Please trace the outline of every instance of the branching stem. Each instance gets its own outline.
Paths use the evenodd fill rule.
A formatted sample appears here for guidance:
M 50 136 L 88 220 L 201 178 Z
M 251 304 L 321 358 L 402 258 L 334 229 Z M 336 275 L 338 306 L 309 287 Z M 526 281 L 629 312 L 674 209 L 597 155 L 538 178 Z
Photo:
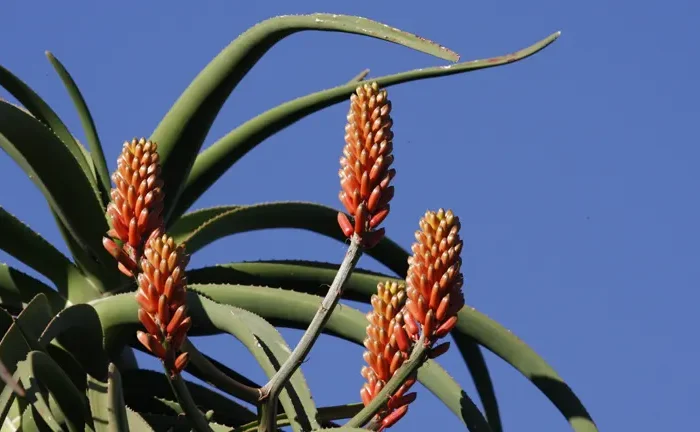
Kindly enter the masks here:
M 279 394 L 292 375 L 300 366 L 310 351 L 341 297 L 345 285 L 362 254 L 361 240 L 358 235 L 353 235 L 350 245 L 329 290 L 303 336 L 288 358 L 267 384 L 260 389 L 260 401 L 262 406 L 258 408 L 262 414 L 259 428 L 259 432 L 269 432 L 275 430 L 276 407 Z

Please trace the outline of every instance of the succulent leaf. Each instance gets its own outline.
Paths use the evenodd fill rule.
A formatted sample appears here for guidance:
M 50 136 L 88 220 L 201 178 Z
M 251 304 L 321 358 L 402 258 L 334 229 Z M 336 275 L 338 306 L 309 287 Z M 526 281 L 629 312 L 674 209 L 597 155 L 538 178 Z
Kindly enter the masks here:
M 357 82 L 351 82 L 346 84 L 300 97 L 277 106 L 257 116 L 234 129 L 199 154 L 194 162 L 181 195 L 178 199 L 172 216 L 176 217 L 182 214 L 237 161 L 267 138 L 300 120 L 318 111 L 346 100 L 355 90 Z M 414 81 L 469 72 L 513 63 L 526 58 L 544 49 L 558 38 L 559 31 L 525 48 L 513 53 L 486 59 L 466 61 L 453 65 L 422 68 L 371 79 L 383 87 Z
M 88 408 L 83 397 L 67 375 L 54 361 L 49 355 L 41 351 L 32 351 L 27 356 L 26 360 L 19 362 L 18 367 L 19 377 L 29 395 L 28 399 L 44 421 L 53 431 L 62 432 L 64 427 L 73 432 L 92 430 L 91 420 Z
M 17 259 L 45 276 L 55 284 L 61 294 L 66 296 L 68 292 L 70 283 L 85 278 L 76 266 L 50 243 L 24 223 L 0 206 L 0 224 L 3 228 L 3 234 L 0 238 L 0 248 Z
M 109 361 L 103 347 L 103 335 L 99 319 L 93 307 L 87 304 L 75 304 L 63 310 L 53 317 L 41 334 L 38 340 L 39 344 L 45 348 L 55 339 L 59 342 L 61 346 L 73 356 L 87 374 L 99 381 L 106 383 L 108 378 L 108 371 Z
M 178 403 L 173 400 L 172 392 L 165 376 L 161 373 L 148 370 L 132 370 L 122 372 L 122 380 L 124 387 L 124 397 L 127 404 L 131 407 L 143 412 L 166 415 L 183 413 Z M 190 393 L 202 410 L 211 410 L 215 413 L 211 420 L 232 426 L 237 426 L 252 421 L 257 415 L 245 407 L 213 391 L 209 388 L 189 381 L 185 381 Z
M 80 168 L 75 158 L 54 133 L 37 120 L 9 104 L 0 101 L 0 145 L 20 166 L 42 192 L 53 210 L 81 248 L 98 260 L 107 263 L 111 258 L 101 247 L 100 243 L 103 234 L 108 228 L 101 203 L 87 176 Z
M 64 297 L 55 290 L 36 279 L 18 270 L 3 263 L 0 263 L 0 304 L 4 307 L 13 307 L 18 309 L 22 309 L 22 303 L 27 303 L 33 299 L 36 295 L 41 294 L 45 296 L 49 302 L 52 312 L 56 313 L 64 308 L 65 306 L 70 304 Z
M 345 15 L 316 13 L 307 15 L 289 15 L 270 18 L 252 27 L 233 41 L 200 72 L 167 113 L 153 133 L 151 138 L 161 144 L 164 169 L 164 180 L 170 187 L 165 206 L 166 222 L 178 198 L 196 156 L 215 118 L 229 95 L 252 67 L 279 41 L 297 32 L 309 30 L 343 32 L 372 37 L 406 46 L 436 56 L 456 61 L 459 57 L 454 53 L 428 40 L 366 18 Z
M 96 184 L 101 196 L 103 205 L 106 205 L 109 201 L 109 196 L 110 184 L 109 173 L 103 151 L 92 116 L 83 97 L 74 80 L 61 62 L 51 53 L 47 51 L 46 56 L 58 74 L 63 83 L 66 88 L 79 116 L 90 149 L 90 153 L 84 155 L 92 170 L 94 175 L 97 180 Z M 84 147 L 78 144 L 78 147 L 86 153 Z
M 26 84 L 4 67 L 0 66 L 0 84 L 26 108 L 26 112 L 38 120 L 55 134 L 55 136 L 72 155 L 79 166 L 82 172 L 88 180 L 96 193 L 97 183 L 92 170 L 89 165 L 80 145 L 70 132 L 66 126 L 48 104 Z
M 331 207 L 305 202 L 271 202 L 246 206 L 221 207 L 189 213 L 178 220 L 169 231 L 177 242 L 186 242 L 191 254 L 214 241 L 233 234 L 271 228 L 296 228 L 318 233 L 345 243 L 346 238 L 338 228 L 337 221 L 338 210 Z M 385 236 L 378 244 L 364 252 L 399 274 L 405 275 L 408 265 L 406 260 L 407 254 L 403 248 Z M 200 222 L 205 214 L 213 216 L 192 231 L 193 221 Z

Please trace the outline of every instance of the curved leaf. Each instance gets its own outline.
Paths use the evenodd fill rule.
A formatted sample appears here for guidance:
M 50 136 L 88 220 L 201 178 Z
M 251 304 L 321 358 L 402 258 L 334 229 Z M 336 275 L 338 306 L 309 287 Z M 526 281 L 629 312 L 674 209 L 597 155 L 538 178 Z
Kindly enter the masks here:
M 222 303 L 234 305 L 262 316 L 273 324 L 303 329 L 307 327 L 320 305 L 322 297 L 269 288 L 237 285 L 201 285 L 191 284 L 190 289 Z M 418 380 L 440 400 L 467 425 L 482 425 L 478 430 L 488 430 L 486 423 L 476 406 L 460 387 L 436 362 L 429 360 L 419 369 Z M 359 311 L 339 303 L 324 328 L 324 332 L 332 334 L 362 346 L 365 337 L 367 321 L 365 315 Z
M 455 61 L 459 58 L 456 54 L 428 40 L 365 18 L 334 14 L 310 14 L 281 16 L 268 19 L 252 27 L 233 41 L 200 72 L 167 113 L 151 136 L 158 144 L 163 167 L 163 180 L 168 187 L 164 213 L 167 219 L 173 204 L 177 202 L 186 177 L 212 123 L 229 95 L 247 73 L 272 46 L 285 37 L 301 31 L 310 30 L 352 33 L 377 38 L 406 46 L 438 57 Z
M 97 180 L 96 184 L 101 196 L 103 205 L 107 205 L 110 200 L 109 194 L 111 187 L 110 177 L 103 151 L 92 116 L 82 95 L 72 77 L 60 61 L 51 53 L 47 51 L 46 56 L 58 74 L 67 90 L 79 115 L 80 120 L 90 149 L 90 159 L 85 159 L 92 162 L 91 167 Z
M 133 410 L 127 407 L 126 411 L 130 431 L 141 432 L 153 432 L 154 430 L 151 426 L 140 414 Z
M 190 206 L 238 160 L 267 138 L 309 115 L 340 102 L 346 101 L 358 84 L 352 82 L 334 88 L 310 94 L 279 105 L 257 116 L 231 131 L 201 153 L 194 162 L 173 215 L 178 216 L 185 212 Z M 526 58 L 540 51 L 556 40 L 561 33 L 557 32 L 530 46 L 513 53 L 487 59 L 468 61 L 453 65 L 424 68 L 371 79 L 384 87 L 407 82 L 468 72 L 512 63 Z
M 84 280 L 83 276 L 75 265 L 50 243 L 13 215 L 0 206 L 0 225 L 2 229 L 2 235 L 0 235 L 0 248 L 17 259 L 45 276 L 52 281 L 64 296 L 67 294 L 71 281 Z
M 95 188 L 96 184 L 95 179 L 84 155 L 80 145 L 74 138 L 66 126 L 57 115 L 43 99 L 26 84 L 4 67 L 0 66 L 0 84 L 25 107 L 27 112 L 49 128 L 55 135 L 55 136 L 72 155 L 91 185 Z
M 472 338 L 514 367 L 524 375 L 543 392 L 567 419 L 574 430 L 580 432 L 593 432 L 598 430 L 586 409 L 576 395 L 549 364 L 542 359 L 538 354 L 511 332 L 495 321 L 473 308 L 465 307 L 460 311 L 456 330 Z
M 106 382 L 95 379 L 90 376 L 87 391 L 92 419 L 96 432 L 129 432 L 129 428 L 126 410 L 121 385 L 121 378 L 118 370 L 114 364 L 110 363 L 108 369 L 108 376 Z
M 200 299 L 201 303 L 212 302 L 205 297 L 213 298 L 218 302 L 238 307 L 259 315 L 268 320 L 274 325 L 305 329 L 321 303 L 322 297 L 262 287 L 215 285 L 191 285 L 188 304 L 197 304 L 192 297 Z M 418 380 L 428 389 L 445 403 L 448 408 L 467 424 L 478 420 L 464 418 L 463 416 L 478 413 L 478 409 L 452 378 L 437 364 L 431 368 L 425 368 L 428 363 L 435 363 L 430 359 L 419 371 Z M 130 294 L 123 294 L 97 300 L 91 302 L 100 317 L 107 341 L 118 339 L 115 335 L 126 329 L 131 332 L 138 322 L 136 311 L 138 306 L 134 296 Z M 324 333 L 329 333 L 361 345 L 365 336 L 366 317 L 361 312 L 340 304 L 334 310 L 324 329 Z M 191 331 L 192 335 L 209 334 L 216 329 L 212 326 L 205 326 L 206 322 L 198 321 Z M 464 405 L 475 408 L 464 409 Z M 207 297 L 198 296 L 198 292 Z
M 194 324 L 207 323 L 232 334 L 251 352 L 270 379 L 292 352 L 282 337 L 274 327 L 258 316 L 251 312 L 228 305 L 219 304 L 205 298 L 197 296 L 189 296 L 188 309 Z M 308 387 L 301 371 L 297 370 L 289 380 L 289 384 L 280 396 L 280 403 L 288 415 L 295 414 L 291 425 L 294 431 L 310 430 L 318 428 L 317 417 L 317 412 Z
M 257 403 L 259 396 L 258 390 L 261 386 L 239 373 L 231 369 L 214 359 L 202 353 L 186 338 L 181 349 L 190 354 L 190 360 L 184 370 L 195 377 L 220 390 L 244 401 L 253 404 Z M 150 351 L 146 350 L 139 342 L 133 344 L 133 348 L 147 355 L 151 355 Z
M 0 303 L 5 306 L 10 305 L 16 307 L 21 308 L 21 303 L 27 303 L 38 294 L 46 296 L 52 312 L 57 313 L 70 303 L 56 291 L 42 282 L 22 272 L 3 263 L 0 263 Z
M 9 104 L 0 101 L 0 145 L 22 168 L 42 192 L 53 210 L 81 248 L 89 252 L 96 258 L 108 263 L 111 257 L 101 246 L 102 235 L 109 229 L 103 209 L 97 195 L 88 178 L 82 171 L 76 159 L 51 131 L 35 119 Z
M 188 253 L 192 254 L 212 242 L 232 234 L 271 228 L 296 228 L 315 232 L 342 242 L 346 240 L 336 221 L 338 210 L 314 203 L 300 202 L 271 202 L 247 206 L 226 206 L 203 210 L 185 215 L 178 220 L 169 231 L 178 243 L 186 242 Z M 385 236 L 376 246 L 364 252 L 398 274 L 405 275 L 408 267 L 406 259 L 407 251 Z M 191 229 L 195 222 L 200 222 L 205 214 L 212 216 L 195 229 Z
M 36 340 L 51 319 L 47 298 L 42 295 L 37 295 L 22 311 L 4 335 L 0 341 L 0 360 L 5 366 L 9 374 L 13 374 L 13 381 L 17 383 L 17 366 L 19 362 L 24 360 L 30 351 L 40 348 Z M 5 381 L 0 380 L 0 414 L 0 418 L 5 416 L 15 400 L 15 391 L 7 386 Z
M 278 287 L 323 296 L 338 270 L 338 264 L 303 261 L 260 261 L 227 264 L 188 270 L 188 282 L 196 284 L 229 284 Z M 451 333 L 467 365 L 483 405 L 486 416 L 493 431 L 497 432 L 502 430 L 499 411 L 492 382 L 482 353 L 477 343 L 471 338 L 456 330 Z M 343 297 L 345 299 L 369 303 L 371 297 L 376 291 L 376 284 L 387 279 L 398 281 L 391 276 L 356 268 L 345 285 Z
M 78 304 L 69 307 L 58 313 L 45 328 L 38 340 L 40 345 L 45 347 L 56 338 L 62 347 L 71 354 L 87 374 L 99 381 L 107 383 L 109 361 L 103 347 L 103 335 L 99 318 L 93 307 L 87 304 Z
M 92 429 L 88 421 L 89 417 L 88 411 L 81 394 L 59 366 L 53 361 L 49 355 L 41 351 L 32 351 L 28 355 L 26 360 L 21 361 L 18 365 L 19 376 L 27 392 L 27 397 L 31 404 L 41 416 L 44 421 L 53 431 L 62 432 L 62 422 L 71 431 L 80 432 Z M 50 397 L 54 403 L 49 404 Z
M 479 344 L 493 352 L 515 368 L 536 385 L 553 403 L 568 420 L 576 431 L 592 431 L 595 426 L 584 406 L 575 394 L 549 365 L 527 345 L 499 324 L 472 308 L 465 307 L 459 314 L 459 321 L 452 334 L 468 365 L 485 408 L 494 431 L 500 429 L 500 419 L 491 381 L 481 353 L 475 354 Z M 189 270 L 188 277 L 191 283 L 203 283 L 263 285 L 293 289 L 313 294 L 322 294 L 336 273 L 339 266 L 332 264 L 298 261 L 268 261 L 239 263 Z M 390 276 L 361 270 L 356 270 L 346 284 L 344 298 L 368 303 L 371 296 L 376 290 L 377 283 L 388 279 L 398 281 Z
M 130 370 L 122 373 L 124 399 L 129 406 L 142 412 L 165 415 L 182 413 L 178 403 L 173 400 L 172 392 L 166 376 L 162 373 L 149 370 Z M 203 411 L 213 411 L 213 421 L 220 422 L 236 426 L 246 423 L 255 419 L 256 415 L 247 408 L 219 394 L 204 386 L 189 381 L 185 381 L 188 390 Z

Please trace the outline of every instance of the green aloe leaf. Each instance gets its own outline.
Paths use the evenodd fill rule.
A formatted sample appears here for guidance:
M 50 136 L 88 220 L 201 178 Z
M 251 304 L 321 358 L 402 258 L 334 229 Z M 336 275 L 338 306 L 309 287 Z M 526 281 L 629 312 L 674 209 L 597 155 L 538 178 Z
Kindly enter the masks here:
M 125 404 L 122 391 L 121 377 L 118 370 L 114 364 L 110 363 L 108 367 L 108 376 L 106 381 L 98 380 L 90 376 L 87 393 L 92 419 L 96 432 L 129 432 L 129 428 Z
M 251 404 L 256 404 L 258 400 L 259 396 L 258 390 L 261 386 L 243 375 L 231 369 L 214 359 L 201 352 L 186 338 L 182 350 L 189 353 L 191 359 L 184 370 L 195 377 L 220 390 Z M 152 354 L 142 346 L 139 342 L 134 342 L 133 348 L 146 354 Z
M 335 420 L 350 418 L 359 412 L 364 406 L 362 403 L 352 403 L 352 404 L 333 406 L 321 407 L 318 408 L 319 421 L 323 427 L 324 424 Z M 235 432 L 253 432 L 258 431 L 259 421 L 257 420 L 241 426 Z M 284 427 L 289 425 L 289 420 L 284 412 L 277 415 L 276 424 L 279 427 Z
M 85 405 L 83 397 L 75 386 L 58 365 L 53 361 L 49 355 L 41 351 L 32 351 L 28 355 L 26 360 L 21 361 L 18 365 L 19 376 L 27 392 L 27 398 L 52 431 L 62 432 L 64 427 L 73 432 L 91 431 L 89 411 Z
M 336 221 L 338 210 L 314 203 L 300 202 L 272 202 L 247 206 L 227 206 L 201 210 L 184 215 L 168 230 L 178 243 L 186 242 L 188 253 L 192 254 L 214 241 L 233 234 L 272 228 L 296 228 L 315 232 L 342 242 L 346 240 Z M 364 252 L 398 274 L 406 274 L 408 264 L 404 257 L 406 253 L 398 244 L 385 237 L 374 247 Z M 197 228 L 192 227 L 198 222 Z M 205 220 L 204 215 L 210 217 Z
M 147 370 L 129 370 L 122 373 L 124 399 L 129 406 L 141 412 L 146 412 L 163 415 L 178 414 L 183 413 L 178 403 L 173 400 L 172 391 L 166 377 L 163 373 Z M 235 426 L 246 423 L 255 419 L 256 415 L 247 408 L 219 394 L 204 386 L 189 381 L 185 381 L 188 390 L 199 406 L 202 411 L 213 411 L 213 421 L 228 424 Z
M 305 329 L 320 305 L 322 297 L 263 287 L 220 285 L 192 285 L 187 304 L 192 306 L 191 312 L 197 311 L 197 305 L 216 304 L 207 298 L 212 298 L 217 302 L 241 308 L 261 316 L 275 325 Z M 434 363 L 431 359 L 419 370 L 418 380 L 446 404 L 450 410 L 467 424 L 481 423 L 486 424 L 483 418 L 474 418 L 468 416 L 479 414 L 479 410 L 460 387 L 439 365 L 427 369 L 426 365 Z M 91 302 L 100 317 L 108 343 L 113 343 L 119 339 L 113 335 L 126 330 L 131 331 L 139 323 L 136 312 L 138 305 L 132 294 L 123 294 L 97 300 Z M 363 313 L 341 304 L 336 307 L 324 329 L 324 333 L 329 333 L 361 345 L 365 336 L 366 319 Z M 191 331 L 192 335 L 203 334 L 211 334 L 218 329 L 219 323 L 207 326 L 207 322 L 195 320 L 197 324 Z M 197 295 L 200 291 L 204 296 Z
M 21 312 L 10 327 L 4 334 L 0 342 L 0 360 L 6 367 L 9 373 L 13 374 L 16 383 L 19 376 L 17 369 L 18 362 L 25 360 L 30 351 L 41 348 L 37 341 L 39 336 L 51 319 L 51 315 L 46 297 L 40 294 L 35 297 Z M 14 405 L 22 413 L 22 407 L 12 404 L 15 400 L 15 392 L 2 381 L 0 381 L 0 418 L 4 418 Z
M 202 294 L 219 302 L 236 306 L 260 315 L 275 325 L 305 329 L 320 305 L 322 297 L 264 287 L 255 287 L 239 285 L 204 285 L 190 284 L 191 290 Z M 489 430 L 486 422 L 476 406 L 455 381 L 434 361 L 429 361 L 419 369 L 418 380 L 435 395 L 443 401 L 448 408 L 474 430 Z M 323 331 L 361 345 L 365 339 L 367 322 L 365 315 L 359 311 L 341 304 L 337 306 Z
M 478 345 L 482 345 L 509 363 L 537 386 L 553 403 L 568 420 L 576 431 L 596 431 L 593 421 L 581 402 L 575 394 L 547 362 L 538 355 L 527 345 L 499 324 L 472 308 L 466 307 L 459 314 L 459 321 L 452 334 L 470 369 L 486 412 L 491 414 L 489 419 L 492 429 L 500 428 L 500 419 L 491 381 L 481 353 L 475 354 L 473 350 L 478 350 Z M 261 261 L 229 264 L 190 270 L 187 279 L 194 284 L 228 284 L 265 285 L 295 290 L 323 296 L 326 286 L 331 282 L 339 266 L 333 264 L 299 261 Z M 362 270 L 355 270 L 345 286 L 344 298 L 368 303 L 371 296 L 376 290 L 376 283 L 388 280 L 401 281 L 390 276 Z
M 7 103 L 0 102 L 0 145 L 20 166 L 42 192 L 53 210 L 81 248 L 92 255 L 93 259 L 108 262 L 114 259 L 102 248 L 101 240 L 108 227 L 103 208 L 88 178 L 81 170 L 76 159 L 54 133 L 36 119 Z
M 151 136 L 158 143 L 163 164 L 163 178 L 168 188 L 165 211 L 166 218 L 177 201 L 183 184 L 195 158 L 213 122 L 227 98 L 247 73 L 271 47 L 284 38 L 297 32 L 309 30 L 343 32 L 368 36 L 400 44 L 438 57 L 455 61 L 460 58 L 454 53 L 428 40 L 369 19 L 352 16 L 332 14 L 309 14 L 280 16 L 266 20 L 252 27 L 228 45 L 200 72 L 167 113 Z
M 110 431 L 119 432 L 129 432 L 129 428 L 128 417 L 123 394 L 121 377 L 119 371 L 114 364 L 110 363 L 108 373 L 109 373 L 107 390 L 108 402 L 108 423 Z
M 198 284 L 222 284 L 272 286 L 323 296 L 338 270 L 338 265 L 311 261 L 260 261 L 227 264 L 188 270 L 188 282 Z M 499 411 L 492 382 L 482 353 L 477 343 L 471 338 L 457 331 L 453 331 L 452 335 L 468 367 L 493 432 L 502 430 Z M 345 299 L 369 303 L 372 294 L 376 293 L 376 283 L 389 279 L 397 280 L 392 276 L 360 269 L 355 269 L 346 284 L 343 297 Z
M 83 97 L 74 80 L 61 62 L 51 53 L 47 51 L 46 56 L 58 74 L 70 96 L 77 111 L 90 149 L 90 158 L 86 158 L 87 162 L 91 162 L 91 167 L 97 180 L 97 187 L 100 193 L 102 199 L 103 205 L 107 205 L 110 200 L 109 192 L 111 187 L 110 177 L 103 151 L 92 116 Z
M 85 175 L 92 187 L 96 187 L 96 181 L 85 157 L 80 145 L 74 138 L 66 126 L 59 117 L 41 97 L 26 84 L 4 67 L 0 66 L 0 84 L 25 107 L 27 112 L 49 128 L 55 135 L 58 140 L 62 142 L 64 147 L 72 154 L 84 175 Z
M 459 313 L 458 323 L 455 330 L 470 337 L 500 357 L 520 372 L 538 387 L 550 400 L 568 420 L 573 430 L 580 432 L 597 432 L 597 428 L 591 417 L 579 399 L 573 391 L 547 362 L 543 359 L 531 348 L 511 332 L 495 321 L 473 308 L 465 307 Z
M 154 414 L 150 413 L 140 413 L 140 415 L 145 422 L 150 425 L 151 428 L 158 431 L 190 431 L 191 427 L 187 422 L 184 417 L 180 416 Z M 223 425 L 211 422 L 209 422 L 209 428 L 214 432 L 231 432 L 235 430 L 229 426 Z
M 44 347 L 56 339 L 65 350 L 70 352 L 86 373 L 96 380 L 106 384 L 108 375 L 109 360 L 103 348 L 103 335 L 99 318 L 93 307 L 87 304 L 78 304 L 69 307 L 58 313 L 48 324 L 38 340 L 40 345 Z
M 259 398 L 258 386 L 247 386 L 217 367 L 186 338 L 182 347 L 182 351 L 188 353 L 190 361 L 186 370 L 192 374 L 191 370 L 196 369 L 198 378 L 202 379 L 215 387 L 249 403 L 256 404 Z
M 191 296 L 188 306 L 194 324 L 207 323 L 221 329 L 225 329 L 239 340 L 250 352 L 261 366 L 267 377 L 272 377 L 277 370 L 287 359 L 291 350 L 277 330 L 263 319 L 251 312 L 228 305 L 219 304 L 203 297 Z M 287 414 L 295 413 L 291 426 L 294 431 L 310 430 L 318 428 L 317 413 L 310 391 L 301 371 L 297 370 L 289 380 L 289 384 L 280 395 L 280 403 Z M 296 410 L 296 406 L 303 407 L 301 411 Z
M 129 427 L 129 431 L 134 432 L 154 432 L 154 430 L 151 426 L 140 414 L 133 410 L 127 407 L 127 416 Z
M 178 216 L 185 212 L 199 197 L 237 161 L 267 138 L 311 114 L 333 105 L 347 100 L 358 84 L 353 82 L 344 85 L 310 94 L 279 105 L 257 116 L 234 129 L 197 156 L 172 216 Z M 528 47 L 513 53 L 487 59 L 468 61 L 453 65 L 423 68 L 371 79 L 386 88 L 401 83 L 474 71 L 512 63 L 526 58 L 542 50 L 558 38 L 559 31 Z
M 62 295 L 66 297 L 71 282 L 86 280 L 82 274 L 75 265 L 50 243 L 13 215 L 0 206 L 0 224 L 3 228 L 3 234 L 0 238 L 0 248 L 17 259 L 45 276 L 54 283 Z
M 11 306 L 17 308 L 21 308 L 22 303 L 27 303 L 38 294 L 43 294 L 49 300 L 51 312 L 56 313 L 66 306 L 70 304 L 63 296 L 42 282 L 18 270 L 3 263 L 0 263 L 0 302 L 4 307 Z

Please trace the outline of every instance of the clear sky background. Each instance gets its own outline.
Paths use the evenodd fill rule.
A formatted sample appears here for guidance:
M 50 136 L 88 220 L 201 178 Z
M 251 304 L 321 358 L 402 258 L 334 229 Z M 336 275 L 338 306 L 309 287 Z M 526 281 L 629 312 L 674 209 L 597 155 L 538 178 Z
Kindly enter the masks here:
M 7 0 L 0 3 L 0 61 L 46 99 L 81 140 L 84 135 L 67 93 L 43 53 L 50 49 L 74 76 L 93 113 L 112 170 L 124 139 L 149 135 L 167 110 L 198 72 L 237 35 L 268 16 L 291 13 L 332 12 L 365 16 L 442 43 L 470 60 L 513 52 L 561 29 L 562 38 L 536 56 L 505 67 L 399 85 L 388 90 L 394 108 L 397 193 L 386 226 L 391 237 L 408 248 L 424 210 L 450 207 L 462 218 L 467 302 L 511 329 L 544 357 L 574 389 L 603 431 L 651 431 L 692 430 L 697 423 L 700 352 L 699 346 L 700 258 L 700 143 L 698 135 L 700 85 L 700 3 L 691 1 L 591 2 L 534 1 L 482 2 L 415 1 L 183 2 L 47 2 Z M 214 124 L 207 145 L 247 119 L 279 103 L 345 82 L 366 67 L 373 76 L 448 63 L 397 45 L 355 35 L 309 32 L 292 36 L 273 48 L 240 84 Z M 195 208 L 276 200 L 309 200 L 339 207 L 337 171 L 347 104 L 340 104 L 316 114 L 279 133 L 249 154 L 195 204 Z M 194 256 L 190 267 L 244 260 L 296 258 L 341 261 L 344 245 L 307 232 L 280 230 L 237 235 L 214 243 Z M 561 431 L 569 428 L 563 418 L 537 389 L 501 360 L 487 352 L 506 431 Z M 359 401 L 361 347 L 323 336 L 303 368 L 317 402 L 327 405 Z M 4 152 L 0 156 L 0 203 L 66 252 L 42 195 Z M 419 387 L 419 397 L 396 430 L 460 430 L 459 421 L 427 391 Z M 264 376 L 250 356 L 232 339 L 197 339 L 203 350 L 261 382 Z M 440 359 L 449 372 L 477 399 L 466 368 L 455 348 Z M 365 255 L 359 264 L 363 269 L 386 270 Z M 301 332 L 284 330 L 283 335 L 294 345 Z M 0 259 L 16 262 L 0 252 Z

